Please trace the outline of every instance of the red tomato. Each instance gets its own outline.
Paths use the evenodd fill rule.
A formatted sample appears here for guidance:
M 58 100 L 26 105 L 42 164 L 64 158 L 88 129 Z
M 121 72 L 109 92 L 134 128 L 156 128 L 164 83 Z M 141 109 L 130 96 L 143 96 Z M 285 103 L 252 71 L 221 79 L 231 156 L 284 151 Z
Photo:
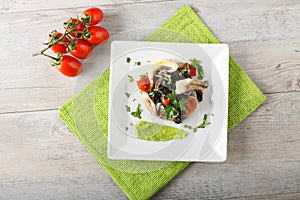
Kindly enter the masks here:
M 74 33 L 78 31 L 81 32 L 83 32 L 85 28 L 85 26 L 83 22 L 75 18 L 71 18 L 73 19 L 67 21 L 66 23 L 71 25 L 69 26 L 71 27 L 67 28 L 67 30 L 68 32 L 72 30 L 74 28 L 75 28 L 73 33 L 73 30 L 70 34 L 71 36 L 79 38 L 81 37 L 82 33 Z
M 85 41 L 81 39 L 76 40 L 75 38 L 75 40 L 71 40 L 71 41 L 73 44 L 73 46 L 69 47 L 69 52 L 74 56 L 80 59 L 84 59 L 90 56 L 92 52 L 92 46 L 88 43 Z
M 82 64 L 75 58 L 71 56 L 65 55 L 64 55 L 62 60 L 61 60 L 60 64 L 56 66 L 59 71 L 63 74 L 67 76 L 72 77 L 76 76 L 81 73 L 82 68 Z
M 82 15 L 82 18 L 85 20 L 86 24 L 91 25 L 95 25 L 99 23 L 103 18 L 103 14 L 102 10 L 96 7 L 91 7 L 93 8 L 90 8 L 84 11 Z
M 67 44 L 57 44 L 51 47 L 52 51 L 57 52 L 55 53 L 59 52 L 63 54 L 67 53 L 67 48 L 68 48 Z M 60 37 L 64 35 L 63 34 L 58 32 L 54 32 L 50 35 L 52 36 L 48 39 L 51 40 L 56 40 L 60 38 L 62 38 Z M 69 41 L 70 40 L 66 37 L 61 41 L 60 42 L 64 43 L 68 43 Z
M 163 98 L 162 100 L 162 104 L 166 106 L 170 104 L 171 102 L 171 100 L 167 98 Z
M 149 76 L 143 76 L 143 78 L 142 76 L 138 82 L 137 80 L 137 84 L 138 88 L 144 92 L 148 92 L 150 88 L 150 81 L 148 77 Z
M 187 101 L 187 106 L 186 104 L 187 109 L 185 110 L 185 114 L 188 115 L 192 113 L 197 107 L 197 102 L 195 98 L 189 98 Z
M 191 77 L 196 76 L 197 70 L 195 66 L 194 68 L 194 66 L 187 63 L 184 63 L 182 67 L 182 69 L 188 68 L 189 72 Z
M 103 43 L 109 38 L 109 34 L 107 30 L 105 28 L 97 26 L 90 26 L 92 27 L 88 27 L 88 32 L 91 34 L 85 38 L 87 42 L 93 45 L 98 45 Z
M 191 77 L 196 76 L 197 70 L 193 65 L 192 67 L 190 67 L 189 71 L 190 69 L 190 75 Z

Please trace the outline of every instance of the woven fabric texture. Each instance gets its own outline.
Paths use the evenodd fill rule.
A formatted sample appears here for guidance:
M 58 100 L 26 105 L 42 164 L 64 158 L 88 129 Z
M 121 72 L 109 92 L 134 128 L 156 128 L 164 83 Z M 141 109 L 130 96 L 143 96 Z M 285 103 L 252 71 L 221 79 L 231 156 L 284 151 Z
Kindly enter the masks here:
M 167 162 L 145 161 L 113 161 L 107 158 L 107 129 L 108 125 L 109 79 L 109 68 L 88 86 L 67 102 L 60 108 L 59 116 L 111 176 L 116 183 L 130 199 L 148 199 L 152 196 L 190 164 L 187 162 Z M 228 131 L 229 131 L 257 108 L 265 99 L 264 95 L 260 91 L 234 60 L 230 56 L 229 87 L 229 106 Z M 218 43 L 218 41 L 189 6 L 184 6 L 155 32 L 145 39 L 148 41 L 171 41 L 176 39 L 161 34 L 163 29 L 169 29 L 183 34 L 195 41 L 201 43 Z

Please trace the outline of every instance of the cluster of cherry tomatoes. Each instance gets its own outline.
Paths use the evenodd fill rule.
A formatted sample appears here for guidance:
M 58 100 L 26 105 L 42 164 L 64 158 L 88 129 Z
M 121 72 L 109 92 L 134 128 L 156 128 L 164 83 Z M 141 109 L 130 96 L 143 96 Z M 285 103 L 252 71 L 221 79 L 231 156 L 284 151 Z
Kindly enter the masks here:
M 32 55 L 43 55 L 48 57 L 52 59 L 51 64 L 52 66 L 56 66 L 59 71 L 63 74 L 67 76 L 72 77 L 76 76 L 81 73 L 82 67 L 82 63 L 77 59 L 84 59 L 88 58 L 91 54 L 93 49 L 93 45 L 99 45 L 104 43 L 109 37 L 108 31 L 104 27 L 96 26 L 103 18 L 103 12 L 101 9 L 94 7 L 84 10 L 81 18 L 71 18 L 66 22 L 64 24 L 64 33 L 56 31 L 52 31 L 49 35 L 48 43 L 46 43 L 47 47 L 43 49 L 39 52 Z M 50 56 L 44 52 L 49 49 L 56 53 L 56 57 Z M 69 53 L 72 55 L 65 55 Z

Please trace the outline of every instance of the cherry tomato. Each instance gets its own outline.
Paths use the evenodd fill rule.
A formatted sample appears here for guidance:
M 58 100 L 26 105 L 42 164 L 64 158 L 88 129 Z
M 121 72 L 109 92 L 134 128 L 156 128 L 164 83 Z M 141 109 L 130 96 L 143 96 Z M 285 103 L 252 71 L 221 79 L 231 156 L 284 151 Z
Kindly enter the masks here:
M 52 51 L 57 52 L 55 53 L 59 52 L 63 54 L 67 53 L 67 48 L 68 48 L 67 44 L 57 44 L 51 47 Z M 60 38 L 62 35 L 63 37 L 63 34 L 58 32 L 54 32 L 51 34 L 51 38 L 50 36 L 49 41 L 52 40 L 56 40 Z M 61 41 L 60 42 L 64 43 L 68 43 L 69 41 L 70 40 L 66 37 Z
M 71 43 L 73 43 L 73 45 L 69 46 L 69 52 L 74 56 L 80 59 L 84 59 L 90 56 L 92 52 L 92 46 L 88 43 L 85 41 L 81 39 L 76 40 L 75 38 L 75 40 L 71 40 Z
M 148 77 L 149 76 L 144 76 L 142 77 L 141 77 L 139 81 L 137 81 L 138 88 L 144 92 L 148 92 L 150 88 L 150 81 Z
M 195 66 L 194 68 L 194 66 L 187 63 L 184 63 L 182 67 L 182 69 L 188 68 L 189 72 L 191 77 L 196 76 L 197 70 Z
M 171 100 L 167 98 L 162 98 L 162 104 L 165 106 L 169 105 L 171 102 Z
M 190 69 L 190 76 L 192 77 L 196 76 L 197 70 L 196 68 L 192 66 L 193 67 L 190 67 L 189 71 Z
M 103 43 L 109 38 L 109 34 L 107 30 L 105 28 L 97 26 L 90 26 L 92 27 L 88 27 L 88 32 L 91 34 L 85 38 L 87 42 L 93 45 L 98 45 Z
M 185 110 L 185 114 L 188 115 L 192 113 L 197 107 L 197 102 L 195 98 L 189 98 L 187 101 L 187 106 L 186 104 L 187 109 Z
M 65 55 L 64 55 L 62 60 L 61 60 L 60 64 L 56 66 L 59 71 L 63 74 L 67 76 L 72 77 L 76 76 L 81 73 L 82 68 L 82 64 L 75 58 L 71 56 Z
M 75 18 L 73 18 L 71 19 L 66 22 L 67 24 L 71 24 L 71 27 L 67 28 L 67 31 L 71 31 L 74 27 L 77 27 L 73 30 L 76 32 L 78 31 L 83 32 L 85 28 L 85 26 L 83 22 Z M 73 32 L 69 34 L 74 37 L 79 38 L 81 37 L 82 33 L 75 33 L 72 31 Z
M 102 10 L 96 7 L 91 7 L 93 8 L 90 8 L 84 11 L 82 15 L 83 19 L 86 19 L 86 24 L 91 25 L 95 25 L 99 23 L 103 18 L 103 14 Z

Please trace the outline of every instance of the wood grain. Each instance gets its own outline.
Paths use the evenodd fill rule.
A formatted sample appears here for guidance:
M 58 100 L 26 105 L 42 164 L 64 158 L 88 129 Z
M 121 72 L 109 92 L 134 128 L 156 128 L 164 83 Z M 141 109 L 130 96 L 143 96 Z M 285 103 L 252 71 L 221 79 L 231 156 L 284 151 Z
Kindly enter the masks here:
M 61 31 L 61 23 L 65 20 L 66 16 L 73 16 L 81 12 L 79 8 L 75 9 L 49 10 L 2 14 L 2 19 L 0 17 L 1 31 L 8 32 L 0 38 L 2 47 L 0 51 L 0 59 L 5 61 L 7 67 L 1 64 L 0 85 L 0 93 L 3 102 L 0 106 L 0 113 L 13 112 L 19 112 L 46 109 L 55 109 L 73 95 L 72 89 L 76 83 L 76 79 L 67 79 L 63 76 L 57 75 L 56 69 L 49 67 L 49 61 L 45 58 L 40 57 L 32 58 L 31 54 L 36 51 L 42 48 L 41 42 L 45 42 L 48 33 L 52 31 L 52 27 L 56 27 Z M 299 91 L 300 85 L 300 81 L 299 77 L 300 71 L 299 65 L 300 61 L 299 47 L 297 45 L 300 37 L 291 39 L 297 30 L 291 31 L 287 31 L 286 26 L 278 27 L 276 32 L 268 34 L 270 30 L 260 30 L 267 32 L 269 37 L 267 41 L 261 38 L 261 34 L 254 32 L 250 34 L 241 33 L 220 24 L 212 19 L 223 19 L 224 12 L 220 10 L 216 11 L 209 7 L 201 7 L 194 4 L 195 9 L 201 10 L 200 15 L 207 19 L 209 27 L 215 32 L 222 33 L 221 40 L 229 44 L 231 53 L 246 71 L 253 80 L 261 87 L 264 92 Z M 128 30 L 134 29 L 138 23 L 140 28 L 157 27 L 185 3 L 171 2 L 165 3 L 147 3 L 148 12 L 141 14 L 144 4 L 131 4 L 119 6 L 105 6 L 104 10 L 107 15 L 103 23 L 114 37 L 119 33 Z M 243 9 L 238 9 L 233 13 L 228 11 L 226 16 L 231 18 L 226 20 L 227 24 L 232 27 L 236 27 L 250 32 L 255 27 L 255 23 L 246 28 L 240 26 L 242 21 L 236 21 L 236 12 L 247 12 Z M 261 8 L 256 11 L 251 4 L 249 9 L 252 11 L 251 20 L 253 17 L 253 23 L 259 21 L 266 10 Z M 278 40 L 271 39 L 277 37 L 280 32 L 291 34 Z M 32 38 L 32 26 L 36 26 L 40 28 L 34 30 L 38 38 Z M 12 38 L 21 38 L 18 42 L 18 46 L 14 45 Z M 297 6 L 293 4 L 286 6 L 298 12 L 300 9 L 294 9 Z M 212 9 L 213 14 L 201 12 L 206 9 Z M 133 11 L 125 14 L 120 11 L 124 9 Z M 84 62 L 92 62 L 96 55 Z M 268 6 L 268 11 L 278 9 Z M 276 79 L 272 80 L 275 75 L 281 75 Z M 174 8 L 174 10 L 168 8 L 171 4 Z M 136 15 L 143 16 L 138 18 L 134 17 Z M 20 98 L 15 98 L 17 93 Z M 276 19 L 273 23 L 279 23 Z M 153 14 L 157 17 L 152 19 Z M 253 34 L 256 39 L 252 40 Z M 17 27 L 12 25 L 18 23 Z M 292 18 L 289 15 L 285 18 Z M 61 89 L 63 92 L 56 92 Z M 85 67 L 86 72 L 89 67 Z M 11 77 L 6 75 L 11 73 Z M 128 21 L 132 23 L 123 23 Z M 31 26 L 27 26 L 30 22 Z M 22 60 L 21 64 L 18 60 Z M 291 70 L 293 72 L 290 77 Z
M 39 44 L 46 41 L 49 32 L 55 27 L 61 31 L 61 24 L 67 17 L 79 15 L 83 8 L 93 5 L 101 6 L 105 13 L 105 20 L 100 24 L 108 29 L 113 38 L 121 32 L 138 28 L 142 29 L 158 27 L 183 5 L 190 4 L 197 13 L 221 41 L 229 44 L 231 54 L 251 78 L 267 96 L 267 101 L 261 106 L 230 133 L 228 147 L 228 160 L 224 163 L 194 163 L 153 197 L 153 199 L 300 199 L 300 139 L 299 135 L 300 125 L 300 25 L 300 4 L 298 0 L 281 0 L 243 1 L 236 0 L 220 1 L 196 1 L 136 0 L 72 1 L 68 0 L 59 2 L 35 0 L 24 1 L 20 0 L 0 2 L 0 29 L 1 33 L 0 40 L 0 71 L 0 199 L 128 199 L 125 195 L 57 116 L 57 108 L 77 92 L 79 83 L 82 79 L 71 79 L 59 75 L 55 68 L 51 68 L 47 59 L 40 57 L 32 58 L 31 54 L 43 47 Z M 95 60 L 91 58 L 84 62 L 85 66 L 96 65 Z M 86 67 L 82 78 L 94 72 Z M 102 55 L 105 51 L 100 49 L 95 56 Z
M 111 5 L 116 6 L 124 4 L 132 4 L 150 2 L 161 2 L 161 0 L 104 0 L 100 1 L 100 2 L 95 0 L 87 1 L 77 1 L 67 0 L 54 3 L 50 1 L 36 0 L 27 1 L 25 0 L 16 0 L 12 1 L 4 0 L 0 2 L 0 13 L 24 12 L 36 11 L 53 9 L 57 10 L 64 9 L 95 6 L 101 7 L 107 5 Z

